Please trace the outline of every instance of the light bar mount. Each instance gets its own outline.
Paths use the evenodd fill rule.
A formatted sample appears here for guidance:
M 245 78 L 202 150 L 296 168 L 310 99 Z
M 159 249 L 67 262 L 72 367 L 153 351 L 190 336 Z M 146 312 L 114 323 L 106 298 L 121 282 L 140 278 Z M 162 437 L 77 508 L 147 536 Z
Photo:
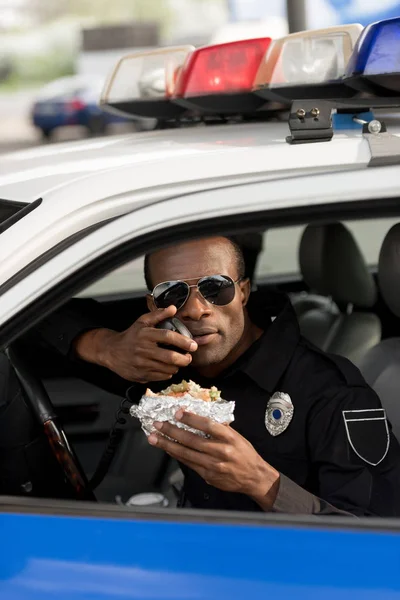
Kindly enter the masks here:
M 400 99 L 396 97 L 388 98 L 362 98 L 323 100 L 296 100 L 292 102 L 289 118 L 289 126 L 291 134 L 285 140 L 290 144 L 300 144 L 330 141 L 334 134 L 332 123 L 332 112 L 343 113 L 349 113 L 354 115 L 353 120 L 363 126 L 362 133 L 369 143 L 371 154 L 371 160 L 368 166 L 378 166 L 394 164 L 400 164 L 400 137 L 389 133 L 385 123 L 377 119 L 367 122 L 357 118 L 357 114 L 372 110 L 400 108 Z
M 332 112 L 334 108 L 332 101 L 328 100 L 295 100 L 292 104 L 289 116 L 289 125 L 291 136 L 286 137 L 286 141 L 291 144 L 329 141 L 333 138 L 332 117 Z

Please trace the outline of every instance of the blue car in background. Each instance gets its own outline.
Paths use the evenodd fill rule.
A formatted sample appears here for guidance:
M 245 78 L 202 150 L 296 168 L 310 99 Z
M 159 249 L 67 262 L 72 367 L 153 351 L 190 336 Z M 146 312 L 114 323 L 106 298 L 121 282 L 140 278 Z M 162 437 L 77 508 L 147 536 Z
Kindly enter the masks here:
M 57 128 L 69 126 L 82 126 L 86 128 L 90 135 L 104 134 L 110 124 L 132 122 L 126 118 L 103 111 L 98 104 L 104 82 L 102 78 L 84 76 L 80 75 L 60 78 L 46 85 L 39 94 L 34 103 L 31 116 L 34 126 L 40 130 L 43 137 L 49 139 Z

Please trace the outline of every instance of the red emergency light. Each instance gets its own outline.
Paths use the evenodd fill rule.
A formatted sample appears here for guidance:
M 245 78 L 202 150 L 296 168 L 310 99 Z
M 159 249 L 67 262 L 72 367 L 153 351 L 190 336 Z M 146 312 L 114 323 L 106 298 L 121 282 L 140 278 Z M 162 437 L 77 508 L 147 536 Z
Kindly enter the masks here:
M 222 113 L 253 112 L 266 102 L 252 93 L 255 78 L 261 63 L 271 42 L 271 38 L 257 38 L 210 46 L 195 50 L 188 57 L 180 72 L 172 98 L 174 102 L 192 110 L 201 109 L 202 112 Z

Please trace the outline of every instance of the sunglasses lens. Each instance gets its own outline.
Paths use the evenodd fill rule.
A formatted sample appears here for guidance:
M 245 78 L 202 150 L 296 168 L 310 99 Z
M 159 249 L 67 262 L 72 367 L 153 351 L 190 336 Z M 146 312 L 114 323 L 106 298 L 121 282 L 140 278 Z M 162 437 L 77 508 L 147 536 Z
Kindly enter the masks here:
M 186 301 L 190 290 L 187 284 L 182 281 L 171 281 L 160 284 L 154 289 L 153 294 L 154 302 L 157 308 L 166 308 L 169 306 L 174 305 L 179 309 Z
M 198 285 L 199 291 L 206 300 L 212 304 L 219 306 L 223 306 L 229 304 L 234 299 L 235 293 L 235 285 L 232 279 L 226 276 L 217 275 L 215 276 L 207 277 L 201 280 Z

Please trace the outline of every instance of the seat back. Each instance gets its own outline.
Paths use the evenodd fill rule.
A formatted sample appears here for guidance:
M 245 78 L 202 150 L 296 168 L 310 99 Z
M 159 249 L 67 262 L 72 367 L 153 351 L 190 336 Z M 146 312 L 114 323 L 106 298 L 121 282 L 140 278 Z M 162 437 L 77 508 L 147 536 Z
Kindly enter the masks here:
M 382 341 L 372 348 L 363 358 L 359 366 L 362 373 L 367 382 L 377 393 L 392 425 L 395 436 L 400 440 L 400 338 L 390 338 Z M 383 299 L 394 315 L 400 318 L 400 223 L 390 229 L 385 238 L 380 251 L 378 271 L 378 280 Z
M 392 425 L 395 436 L 400 440 L 400 338 L 391 338 L 380 342 L 365 355 L 360 363 L 360 369 L 366 381 L 376 392 L 380 398 L 383 406 L 387 413 L 388 418 Z
M 329 290 L 325 283 L 323 259 L 326 233 L 326 226 L 318 226 L 310 225 L 305 228 L 300 241 L 298 253 L 298 260 L 301 274 L 303 280 L 309 289 L 309 291 L 293 295 L 291 298 L 293 306 L 298 317 L 300 317 L 310 310 L 319 309 L 332 310 L 334 314 L 339 312 L 337 308 L 330 297 Z
M 299 259 L 301 271 L 305 281 L 314 293 L 294 299 L 293 303 L 297 314 L 302 334 L 315 345 L 325 351 L 345 356 L 357 364 L 368 350 L 381 340 L 381 325 L 378 317 L 373 313 L 368 311 L 376 302 L 376 286 L 357 244 L 349 230 L 341 222 L 322 225 L 309 225 L 304 231 L 299 250 Z

